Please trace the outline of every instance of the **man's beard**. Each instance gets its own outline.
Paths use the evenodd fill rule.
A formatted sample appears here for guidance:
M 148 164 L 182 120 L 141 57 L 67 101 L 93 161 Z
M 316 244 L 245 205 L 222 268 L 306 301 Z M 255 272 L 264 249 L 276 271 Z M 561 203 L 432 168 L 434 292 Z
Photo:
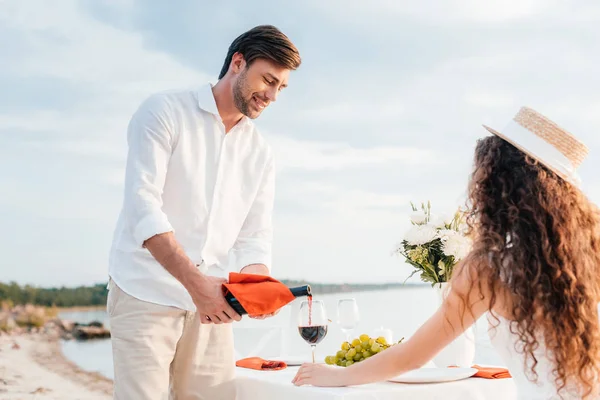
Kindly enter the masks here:
M 244 94 L 250 91 L 247 84 L 246 69 L 240 75 L 237 80 L 233 88 L 233 95 L 234 103 L 237 109 L 244 115 L 250 118 L 253 118 L 250 112 L 250 103 L 251 99 L 245 99 Z

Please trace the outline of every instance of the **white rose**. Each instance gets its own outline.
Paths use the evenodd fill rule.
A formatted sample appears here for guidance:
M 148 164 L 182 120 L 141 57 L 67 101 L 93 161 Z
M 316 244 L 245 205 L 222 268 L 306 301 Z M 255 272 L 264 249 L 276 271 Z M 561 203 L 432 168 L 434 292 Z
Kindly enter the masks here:
M 413 212 L 410 217 L 411 221 L 415 224 L 419 225 L 423 224 L 427 222 L 427 215 L 423 212 Z
M 405 236 L 405 240 L 411 245 L 422 245 L 431 241 L 437 238 L 438 234 L 437 230 L 434 226 L 427 224 L 423 225 L 415 225 L 407 232 Z
M 431 218 L 431 223 L 435 226 L 439 228 L 445 228 L 446 226 L 450 225 L 452 221 L 452 217 L 450 217 L 442 215 L 443 216 L 436 215 L 432 215 Z
M 472 244 L 470 239 L 454 231 L 447 231 L 449 232 L 442 236 L 443 248 L 444 253 L 449 256 L 454 256 L 455 261 L 461 260 L 467 256 L 471 249 Z M 448 233 L 453 232 L 453 234 Z

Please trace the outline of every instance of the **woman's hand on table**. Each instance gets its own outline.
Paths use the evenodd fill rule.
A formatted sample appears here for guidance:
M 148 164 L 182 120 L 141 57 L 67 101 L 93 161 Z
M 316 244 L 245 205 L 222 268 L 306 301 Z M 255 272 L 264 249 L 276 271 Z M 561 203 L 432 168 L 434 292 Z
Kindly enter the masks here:
M 295 386 L 309 385 L 323 387 L 334 387 L 345 386 L 349 383 L 346 380 L 347 372 L 345 368 L 335 367 L 324 364 L 312 364 L 308 363 L 302 365 L 298 371 L 292 382 Z

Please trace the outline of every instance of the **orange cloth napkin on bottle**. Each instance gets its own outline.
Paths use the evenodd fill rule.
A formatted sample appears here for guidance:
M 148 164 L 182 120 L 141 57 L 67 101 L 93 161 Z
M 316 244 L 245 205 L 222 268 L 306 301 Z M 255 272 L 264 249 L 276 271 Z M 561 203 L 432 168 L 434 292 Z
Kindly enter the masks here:
M 295 299 L 289 288 L 279 281 L 269 276 L 254 274 L 229 273 L 229 282 L 223 285 L 240 303 L 250 316 L 256 316 L 274 313 L 282 307 L 291 302 Z
M 473 376 L 476 377 L 491 379 L 499 379 L 510 378 L 512 377 L 508 369 L 503 368 L 487 367 L 483 367 L 476 365 L 472 366 L 479 371 Z
M 265 360 L 259 357 L 251 357 L 236 361 L 236 366 L 246 368 L 258 370 L 279 370 L 284 369 L 288 366 L 285 362 L 281 361 L 273 361 Z

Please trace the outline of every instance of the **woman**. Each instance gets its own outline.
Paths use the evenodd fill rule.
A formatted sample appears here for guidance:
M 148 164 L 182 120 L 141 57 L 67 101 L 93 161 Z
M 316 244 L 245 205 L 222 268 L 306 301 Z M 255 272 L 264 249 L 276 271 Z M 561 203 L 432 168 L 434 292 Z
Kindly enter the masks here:
M 543 116 L 528 108 L 522 108 L 504 131 L 498 132 L 486 127 L 494 135 L 479 141 L 476 148 L 474 168 L 469 187 L 469 213 L 467 220 L 474 242 L 471 253 L 455 270 L 451 282 L 452 290 L 440 308 L 409 340 L 348 368 L 331 367 L 319 364 L 302 365 L 293 381 L 295 385 L 334 386 L 359 385 L 388 379 L 422 366 L 489 310 L 491 341 L 512 374 L 522 399 L 572 399 L 599 397 L 600 339 L 598 304 L 600 297 L 600 219 L 598 210 L 578 188 L 576 168 L 587 155 L 587 148 L 574 137 Z

